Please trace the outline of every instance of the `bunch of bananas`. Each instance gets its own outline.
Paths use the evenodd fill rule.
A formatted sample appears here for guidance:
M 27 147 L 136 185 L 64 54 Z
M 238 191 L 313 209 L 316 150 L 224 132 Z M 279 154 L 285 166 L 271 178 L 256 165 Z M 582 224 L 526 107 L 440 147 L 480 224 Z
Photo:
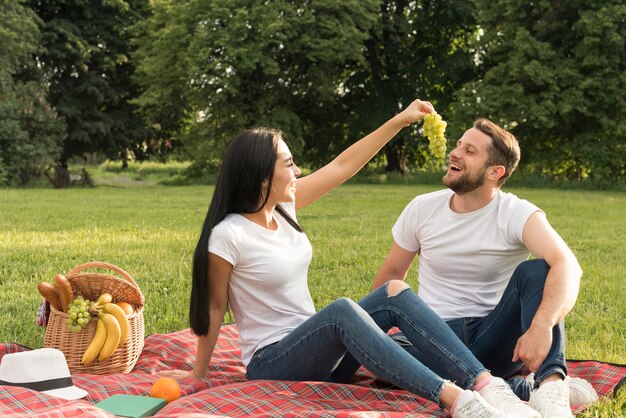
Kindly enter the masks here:
M 129 328 L 129 322 L 125 311 L 119 306 L 112 302 L 112 296 L 108 293 L 103 293 L 98 299 L 98 301 L 90 307 L 90 315 L 98 317 L 95 336 L 82 357 L 82 363 L 86 365 L 92 363 L 96 358 L 100 361 L 106 360 L 113 354 L 116 349 L 120 347 L 125 343 L 128 336 Z

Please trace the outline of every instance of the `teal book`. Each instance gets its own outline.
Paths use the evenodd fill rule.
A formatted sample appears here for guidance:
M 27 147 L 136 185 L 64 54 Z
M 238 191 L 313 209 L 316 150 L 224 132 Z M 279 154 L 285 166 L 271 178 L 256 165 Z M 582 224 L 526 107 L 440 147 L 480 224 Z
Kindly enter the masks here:
M 121 394 L 116 394 L 95 404 L 98 407 L 121 417 L 135 418 L 139 418 L 153 415 L 166 405 L 166 401 L 164 399 L 145 396 Z

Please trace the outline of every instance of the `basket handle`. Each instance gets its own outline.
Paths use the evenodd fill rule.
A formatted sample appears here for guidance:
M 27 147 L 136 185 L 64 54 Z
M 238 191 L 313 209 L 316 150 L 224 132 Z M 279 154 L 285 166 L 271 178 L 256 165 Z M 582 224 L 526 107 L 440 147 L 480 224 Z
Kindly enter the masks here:
M 66 277 L 70 277 L 76 275 L 82 271 L 91 268 L 103 268 L 107 269 L 112 270 L 118 273 L 127 281 L 138 289 L 139 289 L 138 285 L 130 275 L 126 271 L 119 267 L 109 263 L 102 262 L 96 261 L 84 263 L 75 267 L 66 274 Z

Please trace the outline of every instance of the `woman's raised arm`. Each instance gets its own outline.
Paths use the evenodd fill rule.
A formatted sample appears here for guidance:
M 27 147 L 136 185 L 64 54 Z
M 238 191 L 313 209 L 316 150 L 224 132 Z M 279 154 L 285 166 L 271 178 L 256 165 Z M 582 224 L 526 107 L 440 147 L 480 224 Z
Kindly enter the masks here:
M 389 120 L 377 129 L 349 147 L 329 163 L 313 173 L 297 180 L 296 197 L 296 208 L 302 208 L 313 202 L 326 193 L 345 182 L 353 176 L 386 144 L 403 128 L 422 119 L 425 115 L 434 111 L 433 106 L 427 101 L 415 100 L 409 106 Z

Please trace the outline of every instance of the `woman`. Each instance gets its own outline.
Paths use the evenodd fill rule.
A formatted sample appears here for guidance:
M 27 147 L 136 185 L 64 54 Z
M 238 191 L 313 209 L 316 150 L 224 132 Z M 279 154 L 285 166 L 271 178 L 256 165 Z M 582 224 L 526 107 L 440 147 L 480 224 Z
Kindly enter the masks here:
M 403 128 L 435 110 L 430 103 L 417 100 L 376 130 L 351 146 L 326 166 L 303 178 L 279 132 L 265 129 L 245 131 L 233 140 L 226 153 L 194 256 L 190 314 L 191 328 L 198 338 L 194 371 L 169 371 L 168 376 L 180 378 L 205 376 L 226 310 L 229 303 L 239 330 L 242 359 L 250 379 L 337 381 L 336 368 L 346 353 L 350 353 L 359 363 L 381 378 L 449 409 L 453 417 L 508 417 L 502 410 L 513 405 L 519 416 L 539 417 L 515 396 L 501 379 L 493 378 L 436 314 L 431 311 L 403 281 L 391 281 L 358 302 L 368 307 L 368 312 L 349 299 L 339 299 L 316 313 L 307 285 L 307 273 L 312 253 L 310 243 L 296 220 L 296 210 L 306 206 L 353 176 L 390 140 Z M 384 333 L 393 326 L 399 327 L 413 344 L 437 362 L 460 386 L 442 379 L 405 351 Z M 347 381 L 351 376 L 345 375 L 340 380 Z M 479 393 L 461 387 L 475 388 Z

